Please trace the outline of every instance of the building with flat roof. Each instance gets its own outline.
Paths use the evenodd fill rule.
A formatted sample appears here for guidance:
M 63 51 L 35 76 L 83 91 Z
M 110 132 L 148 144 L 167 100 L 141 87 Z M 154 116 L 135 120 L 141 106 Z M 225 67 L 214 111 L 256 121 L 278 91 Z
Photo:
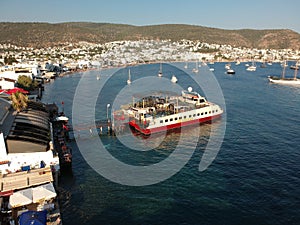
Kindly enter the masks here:
M 50 166 L 52 165 L 59 169 L 59 159 L 51 147 L 51 125 L 49 115 L 45 105 L 39 102 L 33 102 L 29 101 L 27 109 L 20 112 L 17 112 L 12 109 L 10 102 L 2 98 L 0 98 L 0 155 L 0 172 L 3 174 L 11 173 L 27 169 L 40 168 L 42 164 L 45 166 Z

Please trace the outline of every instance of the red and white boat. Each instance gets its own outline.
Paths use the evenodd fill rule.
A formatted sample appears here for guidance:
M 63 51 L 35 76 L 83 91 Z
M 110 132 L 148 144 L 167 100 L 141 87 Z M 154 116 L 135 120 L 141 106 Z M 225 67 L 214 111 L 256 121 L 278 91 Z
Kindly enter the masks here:
M 169 130 L 206 122 L 214 120 L 221 117 L 223 110 L 216 104 L 207 101 L 204 97 L 200 96 L 197 92 L 193 92 L 191 88 L 187 91 L 182 91 L 182 96 L 152 96 L 146 97 L 136 103 L 125 112 L 129 117 L 129 126 L 136 131 L 144 135 L 148 135 L 160 132 L 165 132 Z

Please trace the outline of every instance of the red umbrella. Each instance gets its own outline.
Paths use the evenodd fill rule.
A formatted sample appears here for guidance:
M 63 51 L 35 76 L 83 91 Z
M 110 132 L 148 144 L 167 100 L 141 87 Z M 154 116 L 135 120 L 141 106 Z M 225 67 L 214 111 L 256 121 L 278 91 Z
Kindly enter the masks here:
M 15 88 L 7 90 L 4 92 L 10 95 L 17 92 L 20 92 L 24 94 L 28 94 L 29 92 L 21 88 L 15 87 Z

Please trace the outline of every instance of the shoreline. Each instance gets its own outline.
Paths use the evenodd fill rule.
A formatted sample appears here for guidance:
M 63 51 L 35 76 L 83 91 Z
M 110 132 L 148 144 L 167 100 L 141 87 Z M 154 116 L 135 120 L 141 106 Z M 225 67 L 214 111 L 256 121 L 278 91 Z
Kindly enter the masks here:
M 70 71 L 64 72 L 59 74 L 58 77 L 61 77 L 74 74 L 75 73 L 80 73 L 92 71 L 96 71 L 109 69 L 118 68 L 125 68 L 131 66 L 131 67 L 135 66 L 144 65 L 148 65 L 162 63 L 187 63 L 185 62 L 191 63 L 195 63 L 195 61 L 154 61 L 156 62 L 140 63 L 131 63 L 122 65 L 110 66 L 105 66 L 100 68 L 96 68 L 92 67 L 92 68 L 81 69 L 77 69 Z M 238 61 L 232 60 L 225 60 L 223 61 L 211 61 L 214 63 L 233 63 Z M 245 59 L 247 60 L 237 60 L 240 62 L 250 62 L 253 60 L 249 59 Z M 206 63 L 208 65 L 211 63 L 208 61 Z M 257 61 L 260 62 L 262 61 Z

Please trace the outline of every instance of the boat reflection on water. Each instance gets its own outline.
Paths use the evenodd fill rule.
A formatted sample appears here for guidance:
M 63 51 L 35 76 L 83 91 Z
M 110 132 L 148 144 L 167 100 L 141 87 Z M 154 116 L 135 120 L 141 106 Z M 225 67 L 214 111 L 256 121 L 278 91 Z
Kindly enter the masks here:
M 181 138 L 181 141 L 187 145 L 191 143 L 197 142 L 197 144 L 206 144 L 209 138 L 214 135 L 218 135 L 218 131 L 221 126 L 222 121 L 220 118 L 214 121 L 208 121 L 204 123 L 199 124 L 195 124 L 187 127 L 182 127 L 170 130 L 166 130 L 166 132 L 154 133 L 150 135 L 144 135 L 129 126 L 128 127 L 130 130 L 131 134 L 126 136 L 133 142 L 132 138 L 137 140 L 136 144 L 141 148 L 145 147 L 146 150 L 148 146 L 149 147 L 163 149 L 174 149 L 178 143 Z

